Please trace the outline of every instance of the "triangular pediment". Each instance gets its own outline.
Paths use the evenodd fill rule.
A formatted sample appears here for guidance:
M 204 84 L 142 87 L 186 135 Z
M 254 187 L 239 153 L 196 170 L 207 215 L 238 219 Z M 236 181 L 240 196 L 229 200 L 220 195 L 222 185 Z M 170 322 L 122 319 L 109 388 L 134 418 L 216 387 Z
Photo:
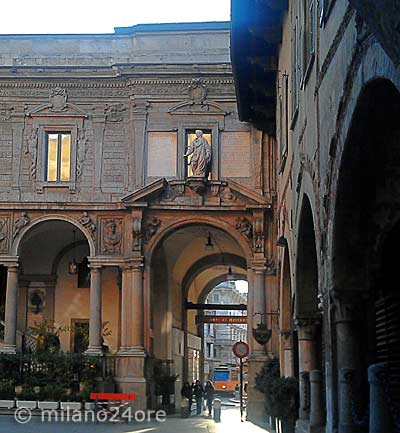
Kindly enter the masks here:
M 207 101 L 208 100 L 201 101 L 197 101 L 189 100 L 175 105 L 169 108 L 168 112 L 172 115 L 205 115 L 203 114 L 212 115 L 221 115 L 225 116 L 231 113 L 224 110 L 222 106 L 215 102 Z
M 192 207 L 213 208 L 263 208 L 271 206 L 268 197 L 263 196 L 248 188 L 232 180 L 226 181 L 207 181 L 197 178 L 188 178 L 185 180 L 176 180 L 168 181 L 165 179 L 160 179 L 122 198 L 122 201 L 126 207 L 163 207 L 168 208 L 181 207 L 194 208 Z
M 54 117 L 74 117 L 89 118 L 88 114 L 73 104 L 69 103 L 66 103 L 65 106 L 59 108 L 59 107 L 55 108 L 52 104 L 48 103 L 49 104 L 44 104 L 34 108 L 25 114 L 29 117 L 39 116 Z

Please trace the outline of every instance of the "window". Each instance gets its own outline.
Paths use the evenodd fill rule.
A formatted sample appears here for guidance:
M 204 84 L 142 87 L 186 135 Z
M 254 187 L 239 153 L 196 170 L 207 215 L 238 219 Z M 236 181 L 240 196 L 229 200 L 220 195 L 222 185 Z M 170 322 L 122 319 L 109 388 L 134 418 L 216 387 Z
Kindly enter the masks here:
M 286 158 L 288 141 L 288 112 L 288 74 L 282 74 L 281 94 L 279 97 L 280 117 L 279 121 L 280 127 L 280 164 L 281 162 L 280 172 L 282 172 L 285 158 Z
M 45 179 L 48 182 L 53 182 L 57 183 L 70 181 L 71 173 L 71 132 L 46 132 L 46 156 Z
M 299 78 L 299 70 L 298 41 L 298 19 L 296 16 L 295 24 L 293 28 L 292 41 L 291 48 L 292 46 L 292 63 L 291 86 L 291 116 L 293 120 L 296 115 L 298 108 L 298 88 L 300 79 Z
M 189 147 L 196 138 L 196 130 L 198 130 L 202 131 L 202 137 L 207 141 L 209 145 L 211 151 L 211 147 L 212 141 L 211 130 L 198 128 L 199 129 L 193 130 L 194 129 L 186 130 L 186 140 L 185 153 L 188 151 Z M 189 165 L 193 156 L 196 154 L 194 153 L 190 154 L 192 155 L 188 155 L 187 160 L 187 166 L 186 176 L 188 177 L 193 176 L 193 170 L 191 165 Z M 212 165 L 208 164 L 208 179 L 212 178 L 211 177 L 211 166 Z
M 306 79 L 306 77 L 310 63 L 314 55 L 315 51 L 315 17 L 314 0 L 304 0 L 304 9 L 303 13 L 304 19 L 304 23 L 303 30 L 304 28 L 303 41 L 303 79 Z

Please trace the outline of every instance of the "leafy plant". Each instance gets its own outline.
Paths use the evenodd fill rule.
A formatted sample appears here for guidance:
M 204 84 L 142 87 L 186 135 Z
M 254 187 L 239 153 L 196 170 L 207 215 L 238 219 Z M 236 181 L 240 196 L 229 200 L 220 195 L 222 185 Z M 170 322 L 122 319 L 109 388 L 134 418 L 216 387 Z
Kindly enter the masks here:
M 257 374 L 255 379 L 256 389 L 265 395 L 265 404 L 267 413 L 271 416 L 277 417 L 281 419 L 293 422 L 296 420 L 298 412 L 298 383 L 297 379 L 280 377 L 279 361 L 275 358 L 271 358 L 266 361 L 261 371 Z

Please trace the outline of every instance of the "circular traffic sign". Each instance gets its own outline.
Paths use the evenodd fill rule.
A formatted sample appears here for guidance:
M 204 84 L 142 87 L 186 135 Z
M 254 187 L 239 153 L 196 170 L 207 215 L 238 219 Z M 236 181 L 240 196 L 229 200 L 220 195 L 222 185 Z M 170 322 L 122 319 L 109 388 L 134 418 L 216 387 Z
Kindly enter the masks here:
M 241 341 L 234 343 L 232 350 L 236 357 L 240 358 L 244 358 L 248 356 L 249 352 L 249 348 L 248 344 L 242 341 Z

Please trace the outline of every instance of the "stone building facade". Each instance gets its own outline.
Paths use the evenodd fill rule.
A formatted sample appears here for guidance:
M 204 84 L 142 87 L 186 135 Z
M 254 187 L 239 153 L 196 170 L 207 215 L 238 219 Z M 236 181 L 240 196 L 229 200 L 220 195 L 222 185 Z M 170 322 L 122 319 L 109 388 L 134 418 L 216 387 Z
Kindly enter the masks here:
M 399 293 L 396 287 L 395 245 L 399 243 L 399 198 L 398 161 L 400 103 L 399 36 L 398 31 L 399 9 L 396 1 L 376 1 L 336 0 L 272 1 L 232 0 L 232 60 L 241 120 L 250 122 L 275 140 L 277 176 L 276 212 L 280 303 L 281 375 L 297 375 L 300 381 L 300 409 L 295 431 L 354 432 L 398 432 L 400 326 L 397 319 L 400 311 Z
M 266 311 L 266 292 L 276 293 L 275 242 L 276 235 L 271 212 L 275 174 L 272 142 L 250 124 L 239 122 L 229 52 L 229 23 L 190 23 L 186 24 L 146 25 L 116 29 L 113 35 L 0 35 L 0 229 L 1 301 L 5 311 L 3 352 L 12 353 L 21 349 L 20 337 L 27 333 L 32 323 L 48 319 L 65 326 L 78 325 L 89 329 L 89 354 L 101 354 L 104 323 L 112 332 L 103 341 L 117 358 L 115 381 L 121 391 L 133 391 L 138 394 L 137 407 L 153 406 L 154 393 L 152 362 L 160 361 L 169 374 L 179 374 L 178 381 L 188 376 L 188 350 L 197 347 L 196 311 L 186 309 L 187 302 L 204 302 L 209 291 L 226 278 L 228 263 L 235 278 L 249 281 L 249 330 Z M 208 177 L 193 177 L 184 154 L 195 138 L 196 130 L 201 130 L 208 143 L 211 160 Z M 249 333 L 252 355 L 249 369 L 254 373 L 265 357 L 264 349 Z M 77 350 L 77 338 L 67 331 L 61 335 L 62 350 Z M 204 248 L 208 237 L 213 240 L 212 248 Z

